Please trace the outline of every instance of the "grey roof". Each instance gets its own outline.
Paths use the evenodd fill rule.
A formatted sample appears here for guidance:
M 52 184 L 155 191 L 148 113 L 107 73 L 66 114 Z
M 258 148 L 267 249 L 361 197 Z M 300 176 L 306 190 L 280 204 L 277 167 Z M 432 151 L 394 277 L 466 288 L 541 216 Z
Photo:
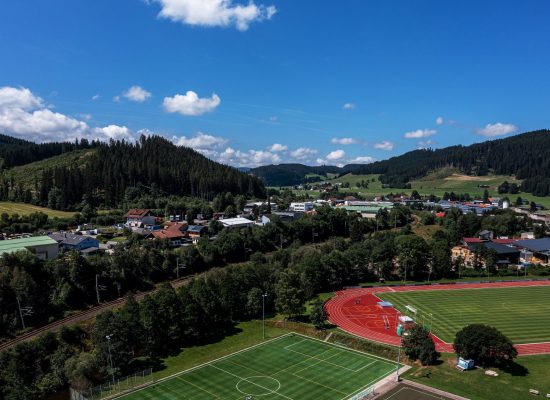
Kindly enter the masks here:
M 519 256 L 519 250 L 517 249 L 503 244 L 490 242 L 486 242 L 482 244 L 484 245 L 488 248 L 493 250 L 498 254 L 502 255 L 507 254 L 516 254 L 516 252 Z
M 194 232 L 199 233 L 206 229 L 207 227 L 199 225 L 190 225 L 187 227 L 187 231 L 190 232 Z
M 79 235 L 75 235 L 70 233 L 62 232 L 55 232 L 48 235 L 48 236 L 53 239 L 59 243 L 71 245 L 77 245 L 88 239 L 94 239 L 87 236 Z
M 543 238 L 539 239 L 534 239 L 518 240 L 513 243 L 516 245 L 522 247 L 533 252 L 543 252 L 550 251 L 550 238 Z

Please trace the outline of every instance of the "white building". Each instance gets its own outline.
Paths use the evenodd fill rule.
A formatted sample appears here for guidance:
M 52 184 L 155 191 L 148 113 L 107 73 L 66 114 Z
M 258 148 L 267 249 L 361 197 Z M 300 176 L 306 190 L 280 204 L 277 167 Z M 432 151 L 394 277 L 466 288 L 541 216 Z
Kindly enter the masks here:
M 248 219 L 240 217 L 236 217 L 238 218 L 232 218 L 222 219 L 218 220 L 223 224 L 225 230 L 226 229 L 233 229 L 247 227 L 254 225 L 254 222 Z
M 313 210 L 314 206 L 313 202 L 292 202 L 290 205 L 289 209 L 290 211 L 301 212 L 307 212 Z

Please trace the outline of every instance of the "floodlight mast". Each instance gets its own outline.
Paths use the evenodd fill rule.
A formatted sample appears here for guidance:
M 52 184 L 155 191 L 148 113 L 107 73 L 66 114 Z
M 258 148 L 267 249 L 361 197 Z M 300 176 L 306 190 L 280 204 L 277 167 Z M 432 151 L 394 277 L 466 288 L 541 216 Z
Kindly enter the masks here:
M 115 379 L 113 365 L 112 359 L 110 341 L 111 343 L 112 334 L 110 334 L 105 336 L 107 340 L 108 346 L 108 350 L 109 360 L 111 372 L 113 383 L 114 386 L 115 384 Z
M 263 293 L 262 296 L 262 331 L 263 339 L 265 339 L 265 299 L 268 295 L 267 293 Z

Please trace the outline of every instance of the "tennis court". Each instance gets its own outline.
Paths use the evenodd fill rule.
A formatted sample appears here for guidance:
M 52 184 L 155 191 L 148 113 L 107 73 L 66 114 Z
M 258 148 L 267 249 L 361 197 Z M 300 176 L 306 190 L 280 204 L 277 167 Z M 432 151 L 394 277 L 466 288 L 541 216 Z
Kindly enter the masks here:
M 191 369 L 119 398 L 126 400 L 148 399 L 165 400 L 248 399 L 277 400 L 341 400 L 350 399 L 395 371 L 395 363 L 364 353 L 296 334 L 289 334 Z
M 450 400 L 450 397 L 447 397 L 428 389 L 424 389 L 419 387 L 415 387 L 405 384 L 401 383 L 393 389 L 386 393 L 376 398 L 378 400 Z

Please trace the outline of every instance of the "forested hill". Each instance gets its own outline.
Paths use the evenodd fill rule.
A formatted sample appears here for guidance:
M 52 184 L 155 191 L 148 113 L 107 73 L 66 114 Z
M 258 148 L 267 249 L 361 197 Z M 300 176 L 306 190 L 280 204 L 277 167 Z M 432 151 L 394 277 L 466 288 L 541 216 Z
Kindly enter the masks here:
M 502 175 L 515 175 L 517 179 L 522 179 L 522 191 L 532 193 L 538 196 L 550 195 L 550 130 L 539 130 L 501 139 L 483 142 L 467 146 L 454 146 L 436 150 L 429 149 L 412 151 L 396 157 L 355 168 L 353 172 L 357 174 L 380 174 L 380 181 L 393 187 L 404 187 L 410 180 L 424 176 L 430 171 L 444 167 L 454 167 L 467 174 L 482 176 L 491 173 Z
M 8 168 L 0 177 L 0 199 L 5 199 L 30 202 L 62 210 L 76 209 L 83 199 L 92 206 L 116 207 L 120 205 L 128 188 L 138 186 L 145 186 L 158 195 L 185 195 L 212 199 L 217 193 L 227 192 L 261 197 L 265 197 L 265 188 L 260 180 L 236 169 L 213 161 L 192 149 L 178 146 L 159 136 L 148 137 L 142 136 L 138 142 L 111 141 L 110 143 L 95 143 L 94 151 L 77 163 L 66 165 L 49 162 L 32 187 L 23 187 L 21 182 L 12 179 L 14 175 Z
M 296 185 L 310 181 L 319 181 L 321 177 L 326 177 L 326 173 L 333 174 L 339 174 L 342 170 L 341 168 L 334 166 L 308 166 L 301 164 L 281 164 L 277 165 L 267 165 L 251 169 L 249 173 L 259 178 L 269 186 L 289 186 Z
M 74 142 L 57 142 L 43 143 L 39 144 L 32 142 L 0 134 L 0 169 L 5 169 L 38 161 L 76 150 L 81 149 L 85 149 L 97 146 L 99 142 L 89 142 L 85 140 Z

